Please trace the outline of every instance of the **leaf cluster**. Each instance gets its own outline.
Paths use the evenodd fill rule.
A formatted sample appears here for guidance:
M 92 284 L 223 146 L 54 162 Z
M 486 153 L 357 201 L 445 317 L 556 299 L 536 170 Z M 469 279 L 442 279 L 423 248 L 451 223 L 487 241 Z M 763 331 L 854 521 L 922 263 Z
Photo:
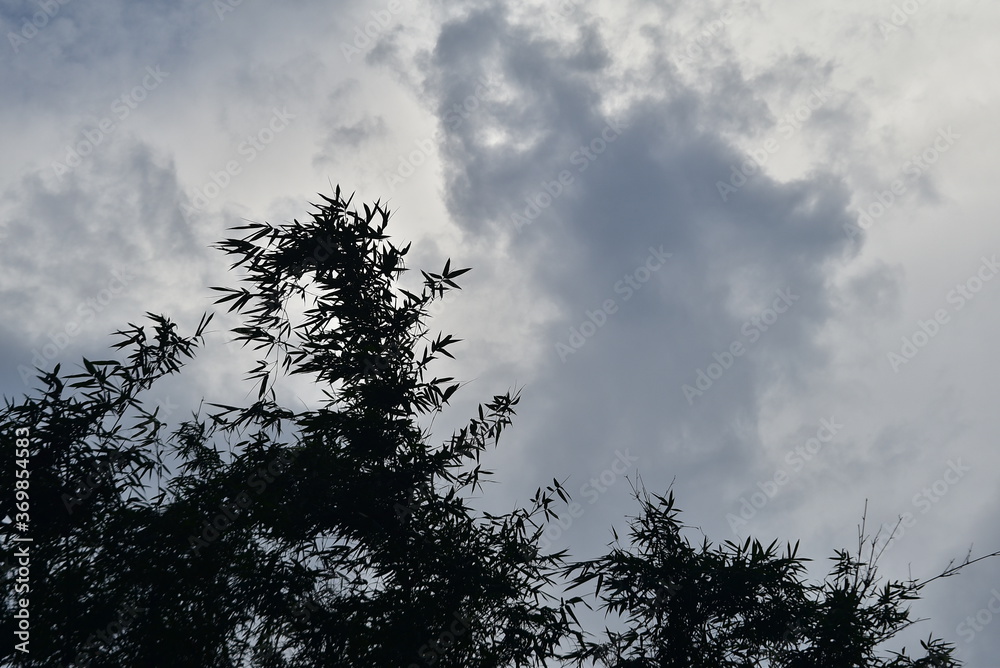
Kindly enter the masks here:
M 548 554 L 540 548 L 543 531 L 570 496 L 556 479 L 523 505 L 496 516 L 468 504 L 490 474 L 480 459 L 510 425 L 521 394 L 495 395 L 449 438 L 438 443 L 419 420 L 443 411 L 461 386 L 454 378 L 431 376 L 429 366 L 461 340 L 425 327 L 429 304 L 454 288 L 466 268 L 423 273 L 420 293 L 399 287 L 409 246 L 396 247 L 386 233 L 390 213 L 378 202 L 355 209 L 338 187 L 332 198 L 323 196 L 307 222 L 251 223 L 217 245 L 244 274 L 241 287 L 214 287 L 220 304 L 240 318 L 233 342 L 260 352 L 246 379 L 255 389 L 247 406 L 208 402 L 171 431 L 146 396 L 160 379 L 178 373 L 200 344 L 213 316 L 205 314 L 187 338 L 162 314 L 116 333 L 121 360 L 83 360 L 79 373 L 39 370 L 40 388 L 0 409 L 0 452 L 12 489 L 18 429 L 29 428 L 32 652 L 24 656 L 5 643 L 3 660 L 21 666 L 325 666 L 476 667 L 564 665 L 749 667 L 954 666 L 951 645 L 929 637 L 920 659 L 878 650 L 912 621 L 906 606 L 929 581 L 879 583 L 874 552 L 862 559 L 863 531 L 856 556 L 840 551 L 825 583 L 808 583 L 798 546 L 747 542 L 692 545 L 684 534 L 671 491 L 665 497 L 634 489 L 641 512 L 632 522 L 627 546 L 616 540 L 601 558 L 573 563 L 565 550 Z M 323 393 L 317 405 L 293 411 L 282 399 L 281 379 L 306 375 Z M 576 612 L 590 600 L 619 622 L 598 640 L 582 628 Z M 13 593 L 16 583 L 15 524 L 2 524 L 5 563 L 0 586 Z M 16 602 L 10 593 L 4 599 L 5 632 L 10 639 Z M 593 590 L 567 599 L 556 595 L 560 588 Z M 18 510 L 9 496 L 3 511 L 12 518 Z M 937 577 L 947 577 L 972 562 L 968 560 Z

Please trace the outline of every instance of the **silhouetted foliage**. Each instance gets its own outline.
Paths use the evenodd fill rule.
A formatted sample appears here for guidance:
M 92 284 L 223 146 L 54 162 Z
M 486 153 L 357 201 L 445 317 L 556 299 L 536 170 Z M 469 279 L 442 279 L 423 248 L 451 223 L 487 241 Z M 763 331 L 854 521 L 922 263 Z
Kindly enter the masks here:
M 169 319 L 148 312 L 150 323 L 115 332 L 125 360 L 84 360 L 79 373 L 40 370 L 41 388 L 0 411 L 0 442 L 9 483 L 16 467 L 30 470 L 30 654 L 4 644 L 4 660 L 26 666 L 433 666 L 491 667 L 596 662 L 608 666 L 950 666 L 948 645 L 927 642 L 925 659 L 875 659 L 875 648 L 910 623 L 903 606 L 927 583 L 894 583 L 876 591 L 873 567 L 839 552 L 830 581 L 818 586 L 802 581 L 803 559 L 752 543 L 695 549 L 681 537 L 672 498 L 637 494 L 643 514 L 632 523 L 632 552 L 617 546 L 600 559 L 570 564 L 565 551 L 544 553 L 538 543 L 556 502 L 569 500 L 559 482 L 538 491 L 528 506 L 500 516 L 474 510 L 466 502 L 481 486 L 480 454 L 497 442 L 514 414 L 519 395 L 494 395 L 464 427 L 440 444 L 417 421 L 442 410 L 460 386 L 451 378 L 427 377 L 429 365 L 459 340 L 426 329 L 427 306 L 453 288 L 466 268 L 424 274 L 419 295 L 398 286 L 408 248 L 395 248 L 385 233 L 390 214 L 378 203 L 353 210 L 338 189 L 303 223 L 241 225 L 245 235 L 218 244 L 245 273 L 243 288 L 217 287 L 220 302 L 244 318 L 235 340 L 262 353 L 247 379 L 256 389 L 250 406 L 208 404 L 171 430 L 142 399 L 157 381 L 180 370 L 202 340 L 212 315 L 203 316 L 191 337 L 180 336 Z M 591 641 L 573 614 L 584 598 L 558 598 L 559 587 L 587 585 L 608 612 L 624 615 L 626 630 Z M 321 406 L 299 412 L 279 404 L 275 380 L 305 373 L 324 391 Z M 4 620 L 6 637 L 13 637 L 19 528 L 5 523 Z M 26 467 L 14 460 L 26 428 L 30 445 Z M 17 511 L 10 497 L 4 510 L 12 518 Z
M 5 455 L 10 465 L 17 426 L 31 429 L 31 654 L 15 656 L 8 643 L 4 655 L 25 665 L 54 666 L 91 659 L 94 666 L 239 666 L 249 659 L 261 666 L 408 666 L 433 657 L 438 666 L 527 665 L 549 655 L 568 629 L 567 607 L 544 592 L 560 561 L 531 549 L 539 537 L 533 517 L 546 512 L 553 492 L 540 492 L 531 507 L 499 516 L 474 513 L 464 502 L 483 476 L 478 454 L 498 440 L 519 399 L 507 393 L 479 406 L 478 415 L 444 444 L 431 445 L 415 419 L 441 410 L 459 386 L 449 378 L 424 378 L 428 365 L 458 340 L 446 335 L 430 338 L 422 323 L 428 303 L 444 294 L 467 269 L 427 273 L 421 294 L 394 289 L 408 248 L 394 248 L 384 233 L 389 215 L 379 204 L 349 211 L 338 189 L 333 199 L 325 198 L 308 224 L 247 224 L 248 236 L 220 244 L 247 273 L 248 288 L 221 288 L 221 302 L 246 316 L 236 338 L 265 353 L 248 378 L 257 384 L 256 401 L 246 407 L 210 404 L 218 411 L 186 421 L 171 433 L 139 396 L 191 355 L 212 316 L 204 317 L 191 338 L 179 337 L 172 322 L 154 314 L 155 342 L 148 341 L 145 327 L 132 325 L 115 347 L 131 351 L 127 362 L 84 360 L 83 372 L 61 377 L 59 367 L 43 375 L 40 396 L 7 405 L 0 420 Z M 277 404 L 273 383 L 280 373 L 310 374 L 325 390 L 326 402 L 319 409 L 296 412 Z M 297 296 L 307 305 L 304 321 L 293 326 L 287 311 Z M 103 477 L 81 493 L 80 479 L 96 468 Z M 4 569 L 5 592 L 13 589 L 12 570 Z M 10 622 L 14 602 L 6 599 L 5 621 Z
M 607 631 L 604 642 L 585 641 L 564 657 L 581 666 L 594 663 L 615 668 L 741 668 L 766 666 L 770 668 L 936 667 L 957 666 L 950 643 L 929 637 L 922 645 L 924 656 L 915 659 L 902 652 L 879 652 L 879 647 L 912 624 L 907 606 L 930 581 L 952 575 L 973 561 L 969 559 L 926 581 L 892 581 L 879 588 L 877 536 L 869 540 L 860 526 L 857 554 L 837 550 L 830 576 L 820 584 L 805 580 L 805 558 L 797 556 L 798 542 L 779 553 L 776 541 L 766 546 L 749 538 L 742 545 L 730 541 L 713 548 L 706 537 L 698 547 L 685 538 L 672 495 L 651 495 L 643 488 L 634 490 L 642 511 L 630 524 L 631 549 L 623 549 L 616 540 L 607 556 L 569 565 L 564 574 L 573 579 L 570 589 L 592 583 L 601 608 L 625 620 L 625 631 Z

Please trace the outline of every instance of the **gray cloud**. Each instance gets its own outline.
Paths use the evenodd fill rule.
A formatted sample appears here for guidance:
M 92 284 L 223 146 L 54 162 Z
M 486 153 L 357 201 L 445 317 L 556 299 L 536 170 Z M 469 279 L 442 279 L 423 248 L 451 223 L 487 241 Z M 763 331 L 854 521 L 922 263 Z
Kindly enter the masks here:
M 343 50 L 386 4 L 296 2 L 272 6 L 244 2 L 219 16 L 211 3 L 68 3 L 19 50 L 0 50 L 6 161 L 0 172 L 0 350 L 7 396 L 24 390 L 16 369 L 76 322 L 78 331 L 57 355 L 61 362 L 106 353 L 107 334 L 149 310 L 192 322 L 211 305 L 207 285 L 234 284 L 224 257 L 207 247 L 244 218 L 281 223 L 306 214 L 316 192 L 338 182 L 360 202 L 389 198 L 397 241 L 415 241 L 408 266 L 434 270 L 447 258 L 474 269 L 431 324 L 465 340 L 440 373 L 471 381 L 434 425 L 438 435 L 463 422 L 479 400 L 524 385 L 517 420 L 489 462 L 498 482 L 479 503 L 505 510 L 557 476 L 586 509 L 557 539 L 581 557 L 596 553 L 635 508 L 620 474 L 603 492 L 593 485 L 626 449 L 651 489 L 674 485 L 686 518 L 718 542 L 732 536 L 725 518 L 832 414 L 846 425 L 747 525 L 761 537 L 802 538 L 815 558 L 849 544 L 867 496 L 873 523 L 893 520 L 950 457 L 965 456 L 977 469 L 927 512 L 890 553 L 894 576 L 904 575 L 908 559 L 925 573 L 964 550 L 970 536 L 991 550 L 1000 539 L 990 512 L 997 459 L 991 454 L 994 285 L 987 288 L 909 364 L 894 375 L 884 355 L 944 302 L 952 283 L 973 274 L 980 255 L 996 247 L 989 192 L 992 87 L 980 71 L 975 18 L 944 18 L 928 6 L 907 21 L 911 38 L 883 39 L 866 5 L 772 9 L 750 2 L 686 5 L 565 3 L 544 8 L 488 1 L 400 7 L 349 60 Z M 285 106 L 295 117 L 293 127 L 196 215 L 181 215 L 192 194 L 239 154 L 236 145 Z M 51 167 L 153 65 L 172 74 L 76 167 L 57 179 Z M 217 316 L 209 352 L 167 395 L 225 400 L 242 382 L 242 359 L 221 352 L 227 320 Z M 985 605 L 982 586 L 950 590 L 952 579 L 921 603 L 939 634 Z M 950 122 L 961 138 L 916 179 L 902 170 Z M 907 191 L 859 236 L 844 232 L 896 178 Z M 100 305 L 117 264 L 135 261 L 137 269 L 127 288 Z M 994 636 L 984 631 L 966 646 L 969 658 L 996 656 Z M 36 3 L 4 3 L 4 27 L 16 28 Z M 997 567 L 989 565 L 969 579 L 992 586 Z M 775 311 L 779 289 L 798 297 L 784 312 Z M 403 158 L 412 163 L 413 173 L 389 185 Z M 309 387 L 290 385 L 290 392 L 308 399 Z

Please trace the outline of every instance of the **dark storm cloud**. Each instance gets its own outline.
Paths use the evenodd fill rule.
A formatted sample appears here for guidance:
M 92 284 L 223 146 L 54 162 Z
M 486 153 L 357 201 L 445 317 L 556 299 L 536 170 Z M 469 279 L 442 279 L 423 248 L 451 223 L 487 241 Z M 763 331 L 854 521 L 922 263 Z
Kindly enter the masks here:
M 551 531 L 552 546 L 590 555 L 609 539 L 608 527 L 635 510 L 621 472 L 640 473 L 653 491 L 661 492 L 675 479 L 679 505 L 715 542 L 734 537 L 725 515 L 739 512 L 740 501 L 768 487 L 780 467 L 790 478 L 775 501 L 758 515 L 802 516 L 803 527 L 842 524 L 826 497 L 863 478 L 880 485 L 874 470 L 899 470 L 897 458 L 913 463 L 914 433 L 940 433 L 934 443 L 952 443 L 961 433 L 932 423 L 953 424 L 957 418 L 933 401 L 927 407 L 927 422 L 901 433 L 887 415 L 871 445 L 851 435 L 856 417 L 834 402 L 776 442 L 766 442 L 759 429 L 765 397 L 776 389 L 789 400 L 810 394 L 829 373 L 833 351 L 816 334 L 831 325 L 858 337 L 874 318 L 898 311 L 900 273 L 879 261 L 835 288 L 832 276 L 861 252 L 865 236 L 849 237 L 851 191 L 834 168 L 835 142 L 851 147 L 869 118 L 863 100 L 832 85 L 833 62 L 797 52 L 749 73 L 721 33 L 690 64 L 696 79 L 682 77 L 672 59 L 657 50 L 644 65 L 615 75 L 609 56 L 628 47 L 604 42 L 588 16 L 578 13 L 574 38 L 558 40 L 542 18 L 533 25 L 516 24 L 504 4 L 480 2 L 445 24 L 423 67 L 427 95 L 441 120 L 468 99 L 477 76 L 488 73 L 505 84 L 442 144 L 447 205 L 454 220 L 477 241 L 510 246 L 496 280 L 528 283 L 524 312 L 555 303 L 561 314 L 533 333 L 547 351 L 526 386 L 515 434 L 513 495 L 523 498 L 557 476 L 583 508 Z M 797 143 L 809 144 L 809 160 L 791 180 L 775 180 L 733 143 L 738 136 L 757 162 L 788 158 Z M 843 425 L 812 461 L 799 453 L 824 424 Z M 882 517 L 909 509 L 911 490 L 897 509 L 888 490 L 870 489 Z M 506 367 L 479 383 L 499 388 L 511 382 Z M 668 32 L 652 25 L 635 30 L 654 44 Z M 790 304 L 776 302 L 780 290 L 795 296 Z M 626 467 L 614 462 L 624 450 L 630 455 Z M 650 259 L 657 251 L 670 254 L 662 263 Z M 685 397 L 683 385 L 700 390 Z
M 724 202 L 718 185 L 747 159 L 722 133 L 740 123 L 763 130 L 777 121 L 734 65 L 715 70 L 710 94 L 685 87 L 670 69 L 650 71 L 645 96 L 614 116 L 600 114 L 601 102 L 611 102 L 608 46 L 585 24 L 572 43 L 562 43 L 510 22 L 504 8 L 494 3 L 443 26 L 427 76 L 441 117 L 470 94 L 468 83 L 482 72 L 497 71 L 506 83 L 503 100 L 484 103 L 482 111 L 449 136 L 445 149 L 448 205 L 454 218 L 471 233 L 508 237 L 538 293 L 558 303 L 567 315 L 540 332 L 551 352 L 529 391 L 536 397 L 573 397 L 572 401 L 548 401 L 545 425 L 533 425 L 531 440 L 549 446 L 535 449 L 538 470 L 558 470 L 570 452 L 585 467 L 597 467 L 615 443 L 631 442 L 664 477 L 679 466 L 713 464 L 732 473 L 746 465 L 754 444 L 719 433 L 718 426 L 743 415 L 753 421 L 758 395 L 774 375 L 810 374 L 824 359 L 810 335 L 830 314 L 825 264 L 849 251 L 843 229 L 849 195 L 840 180 L 821 171 L 785 184 L 756 172 Z M 690 404 L 681 390 L 737 341 L 748 350 Z M 793 303 L 772 330 L 746 322 L 772 305 L 779 290 L 791 291 Z M 809 96 L 794 67 L 788 75 L 772 74 L 769 86 L 785 85 L 788 100 Z M 639 271 L 654 248 L 672 254 L 656 272 Z M 663 451 L 680 449 L 685 439 L 703 440 L 694 451 L 667 460 Z M 596 313 L 610 299 L 613 313 Z M 504 137 L 487 141 L 486 128 Z M 574 350 L 559 356 L 557 342 Z

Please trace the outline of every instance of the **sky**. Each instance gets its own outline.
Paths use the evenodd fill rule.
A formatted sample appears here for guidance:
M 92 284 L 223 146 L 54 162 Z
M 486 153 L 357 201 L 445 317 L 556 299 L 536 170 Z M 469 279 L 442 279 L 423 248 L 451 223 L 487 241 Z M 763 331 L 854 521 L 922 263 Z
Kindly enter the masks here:
M 394 212 L 389 231 L 399 243 L 413 242 L 408 266 L 436 272 L 446 261 L 472 270 L 435 312 L 430 326 L 463 339 L 440 372 L 468 381 L 433 427 L 442 440 L 493 395 L 520 388 L 518 417 L 485 461 L 496 473 L 479 504 L 507 511 L 558 478 L 582 508 L 544 539 L 582 559 L 597 556 L 637 508 L 628 480 L 639 473 L 650 492 L 674 491 L 684 521 L 718 543 L 726 540 L 799 541 L 815 578 L 824 576 L 834 549 L 855 547 L 863 513 L 870 535 L 881 529 L 881 573 L 893 579 L 933 577 L 955 559 L 1000 550 L 1000 464 L 996 334 L 1000 320 L 1000 227 L 996 223 L 1000 5 L 987 2 L 584 1 L 332 2 L 103 2 L 2 0 L 0 4 L 0 128 L 0 394 L 19 397 L 34 384 L 26 369 L 108 357 L 109 335 L 150 311 L 167 315 L 189 333 L 212 307 L 212 286 L 236 284 L 227 256 L 209 247 L 247 220 L 278 224 L 308 217 L 312 203 L 338 185 L 360 203 L 381 200 Z M 966 666 L 997 666 L 1000 638 L 1000 560 L 988 560 L 930 586 L 912 610 L 925 621 L 903 638 L 909 648 L 931 632 L 953 642 Z M 241 380 L 252 361 L 226 345 L 234 320 L 218 314 L 201 356 L 155 391 L 166 415 L 180 421 L 205 401 L 248 400 Z M 292 405 L 315 405 L 317 388 L 289 382 L 283 390 Z

